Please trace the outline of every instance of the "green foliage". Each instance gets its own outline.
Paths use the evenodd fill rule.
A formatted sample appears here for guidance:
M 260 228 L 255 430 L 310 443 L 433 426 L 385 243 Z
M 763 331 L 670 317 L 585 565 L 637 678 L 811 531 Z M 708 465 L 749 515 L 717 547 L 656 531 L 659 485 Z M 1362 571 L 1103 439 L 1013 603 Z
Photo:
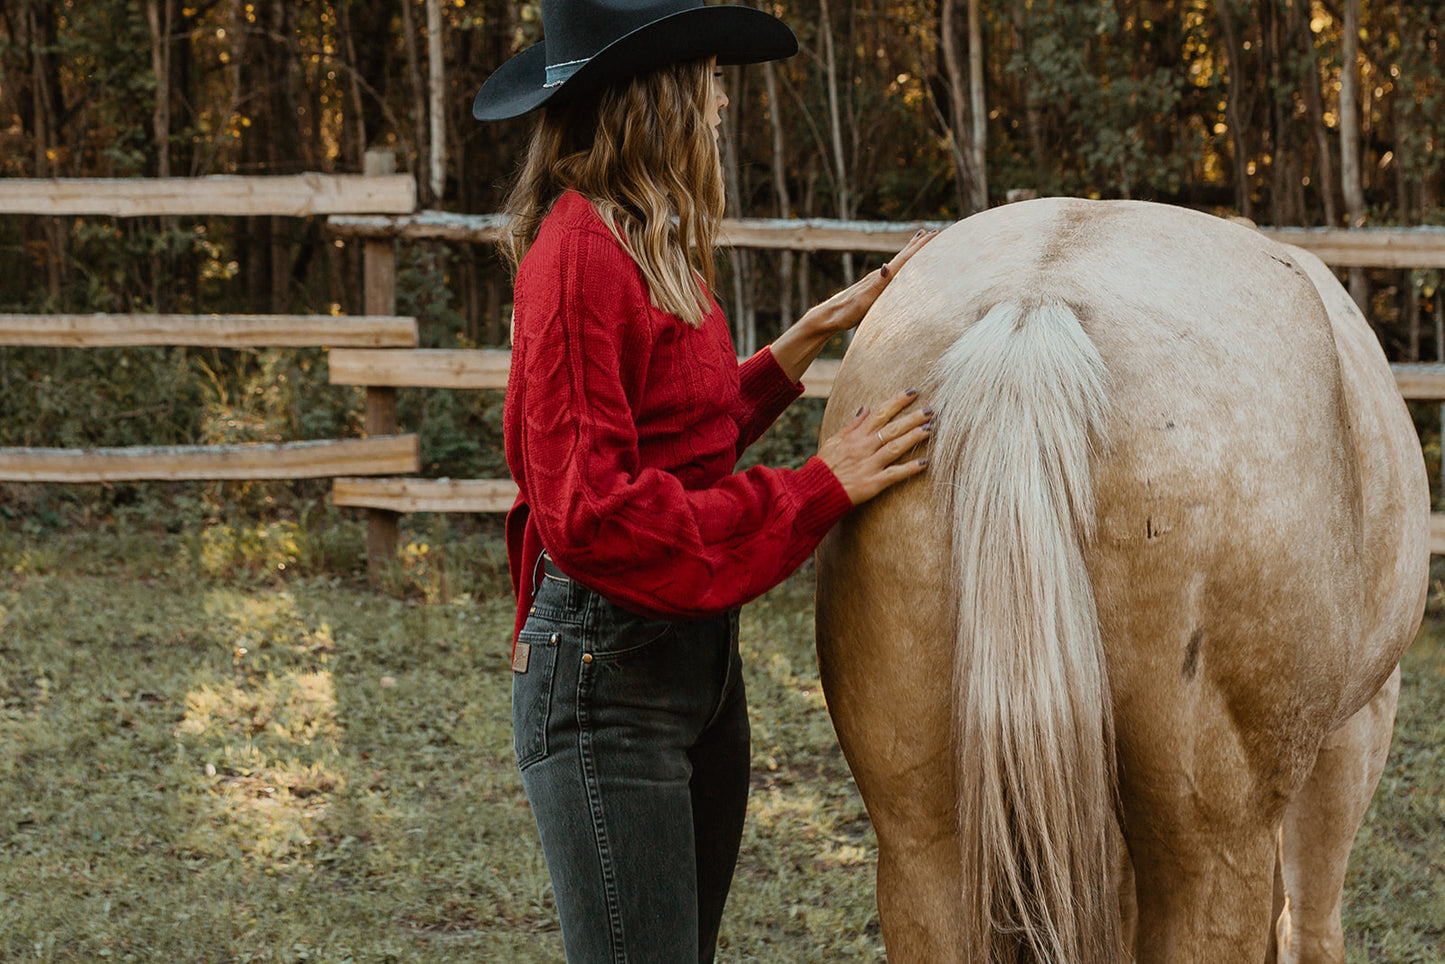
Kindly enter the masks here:
M 808 398 L 796 401 L 764 434 L 760 439 L 743 454 L 738 467 L 740 471 L 756 464 L 779 468 L 798 468 L 817 452 L 821 422 L 826 405 L 825 400 Z
M 207 393 L 189 353 L 182 349 L 160 348 L 71 350 L 31 348 L 0 348 L 0 444 L 12 446 L 47 446 L 70 447 L 192 443 L 203 435 L 203 405 Z

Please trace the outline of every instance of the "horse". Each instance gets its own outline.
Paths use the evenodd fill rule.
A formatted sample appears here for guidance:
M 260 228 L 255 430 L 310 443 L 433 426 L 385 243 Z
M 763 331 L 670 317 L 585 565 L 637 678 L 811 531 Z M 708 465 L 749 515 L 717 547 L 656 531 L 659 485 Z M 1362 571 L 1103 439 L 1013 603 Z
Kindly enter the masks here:
M 903 267 L 860 325 L 842 363 L 822 424 L 822 435 L 910 381 L 935 411 L 928 470 L 853 511 L 817 551 L 816 643 L 827 708 L 878 839 L 877 901 L 885 949 L 891 962 L 1343 962 L 1340 901 L 1348 852 L 1385 764 L 1399 689 L 1398 663 L 1422 618 L 1427 582 L 1429 493 L 1419 443 L 1380 346 L 1358 308 L 1319 259 L 1224 218 L 1157 203 L 1048 198 L 997 207 L 952 225 Z

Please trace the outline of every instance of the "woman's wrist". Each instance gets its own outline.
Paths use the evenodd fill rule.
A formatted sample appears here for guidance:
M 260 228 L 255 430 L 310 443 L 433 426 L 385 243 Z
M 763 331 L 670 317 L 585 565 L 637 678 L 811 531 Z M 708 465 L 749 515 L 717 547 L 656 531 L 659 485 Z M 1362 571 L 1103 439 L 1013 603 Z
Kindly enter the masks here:
M 815 310 L 807 313 L 772 343 L 771 349 L 776 360 L 785 373 L 795 382 L 800 381 L 803 374 L 820 353 L 834 334 L 820 323 Z

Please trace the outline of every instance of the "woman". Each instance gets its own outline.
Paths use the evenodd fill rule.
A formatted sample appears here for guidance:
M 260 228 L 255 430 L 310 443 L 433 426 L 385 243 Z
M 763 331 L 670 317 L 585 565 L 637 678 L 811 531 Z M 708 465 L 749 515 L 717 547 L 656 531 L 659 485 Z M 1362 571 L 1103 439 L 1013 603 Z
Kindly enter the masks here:
M 893 261 L 809 313 L 770 346 L 739 366 L 724 317 L 711 295 L 714 245 L 725 199 L 716 137 L 725 98 L 715 65 L 790 57 L 797 41 L 783 23 L 755 9 L 682 0 L 542 0 L 544 40 L 506 62 L 479 91 L 473 114 L 486 121 L 543 109 L 507 208 L 512 218 L 504 248 L 516 266 L 513 360 L 504 415 L 507 460 L 521 493 L 507 523 L 508 552 L 519 607 L 513 663 L 515 748 L 554 888 L 568 961 L 711 961 L 742 832 L 749 777 L 749 729 L 737 645 L 737 607 L 782 581 L 851 507 L 922 471 L 927 461 L 910 454 L 928 438 L 930 411 L 919 411 L 911 389 L 858 416 L 800 469 L 734 471 L 736 459 L 799 393 L 802 374 L 832 336 L 855 326 L 894 273 L 930 236 L 921 232 Z

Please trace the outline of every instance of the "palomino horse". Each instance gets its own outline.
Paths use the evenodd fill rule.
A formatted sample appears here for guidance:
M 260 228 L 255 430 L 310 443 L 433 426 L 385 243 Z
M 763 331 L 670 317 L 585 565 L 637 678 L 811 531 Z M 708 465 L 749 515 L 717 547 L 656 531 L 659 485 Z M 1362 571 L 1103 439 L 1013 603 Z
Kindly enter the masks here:
M 937 411 L 929 471 L 852 513 L 819 550 L 818 648 L 830 713 L 879 839 L 878 902 L 888 956 L 893 962 L 1180 962 L 1344 961 L 1339 911 L 1346 856 L 1385 762 L 1398 690 L 1397 662 L 1420 623 L 1426 586 L 1428 494 L 1420 448 L 1380 347 L 1356 307 L 1317 258 L 1219 218 L 1151 203 L 1046 199 L 994 209 L 953 226 L 912 258 L 860 327 L 834 389 L 822 432 L 911 381 Z

